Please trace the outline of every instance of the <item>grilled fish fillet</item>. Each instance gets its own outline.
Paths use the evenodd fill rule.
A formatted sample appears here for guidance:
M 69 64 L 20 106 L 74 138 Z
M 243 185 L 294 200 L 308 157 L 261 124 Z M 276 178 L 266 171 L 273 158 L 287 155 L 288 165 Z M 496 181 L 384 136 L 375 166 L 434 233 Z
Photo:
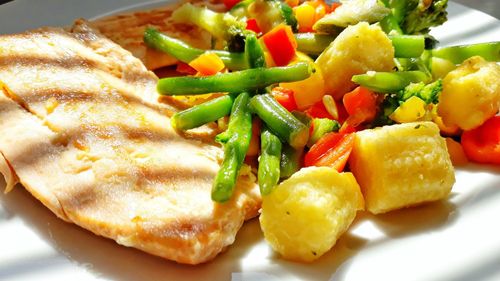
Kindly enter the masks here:
M 234 241 L 237 232 L 246 218 L 255 216 L 260 206 L 260 198 L 254 176 L 249 171 L 241 173 L 233 198 L 225 204 L 214 203 L 210 197 L 212 181 L 218 170 L 222 149 L 202 139 L 180 137 L 171 127 L 169 117 L 177 108 L 157 101 L 156 76 L 147 70 L 142 63 L 128 52 L 90 28 L 82 21 L 78 21 L 70 31 L 57 28 L 45 28 L 20 34 L 0 35 L 0 152 L 7 162 L 0 158 L 0 170 L 10 183 L 17 177 L 24 187 L 61 219 L 74 223 L 99 235 L 116 240 L 119 244 L 137 248 L 149 253 L 182 263 L 197 264 L 212 259 Z
M 119 45 L 128 50 L 135 56 L 143 61 L 147 68 L 152 70 L 171 65 L 176 64 L 178 60 L 162 52 L 160 52 L 146 46 L 143 40 L 144 31 L 146 27 L 153 27 L 166 34 L 182 40 L 195 47 L 202 49 L 211 49 L 211 34 L 193 25 L 189 25 L 176 23 L 171 20 L 171 13 L 183 3 L 175 3 L 151 10 L 118 14 L 99 19 L 89 23 L 92 27 L 96 29 Z M 217 11 L 222 11 L 226 9 L 221 0 L 190 0 L 194 5 L 207 6 L 212 10 Z

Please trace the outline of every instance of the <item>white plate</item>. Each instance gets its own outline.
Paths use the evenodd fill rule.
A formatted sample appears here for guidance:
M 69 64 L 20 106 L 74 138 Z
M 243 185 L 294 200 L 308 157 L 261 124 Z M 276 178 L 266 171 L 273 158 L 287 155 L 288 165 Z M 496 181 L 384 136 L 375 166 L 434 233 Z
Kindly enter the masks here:
M 198 266 L 179 265 L 117 244 L 110 240 L 98 237 L 85 230 L 57 219 L 54 215 L 20 186 L 7 195 L 0 193 L 0 280 L 237 280 L 465 280 L 500 280 L 500 229 L 497 224 L 500 211 L 500 168 L 470 165 L 456 171 L 457 180 L 449 200 L 375 217 L 368 214 L 360 214 L 350 229 L 330 252 L 316 262 L 308 265 L 284 261 L 276 257 L 263 240 L 257 220 L 246 223 L 238 235 L 235 244 L 212 262 Z M 118 0 L 114 1 L 39 1 L 17 0 L 0 7 L 0 33 L 16 32 L 44 25 L 68 25 L 76 17 L 92 18 L 121 9 L 134 9 L 154 4 L 160 1 Z M 445 45 L 500 40 L 500 22 L 492 17 L 450 2 L 450 20 L 432 33 Z M 5 185 L 0 178 L 0 191 Z

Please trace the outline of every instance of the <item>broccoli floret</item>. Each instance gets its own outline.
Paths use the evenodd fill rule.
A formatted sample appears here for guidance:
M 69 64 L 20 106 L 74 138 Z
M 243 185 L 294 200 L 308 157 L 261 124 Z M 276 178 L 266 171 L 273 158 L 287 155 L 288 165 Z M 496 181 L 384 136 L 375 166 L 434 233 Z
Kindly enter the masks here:
M 413 96 L 417 96 L 428 104 L 433 103 L 437 103 L 439 99 L 439 96 L 442 90 L 442 81 L 443 80 L 439 79 L 434 82 L 426 85 L 422 82 L 418 83 L 411 83 L 398 93 L 397 97 L 400 103 L 404 102 Z
M 426 102 L 426 104 L 437 104 L 439 100 L 440 93 L 442 92 L 442 81 L 443 80 L 439 79 L 432 83 L 426 84 L 422 82 L 416 83 L 411 83 L 402 90 L 396 93 L 386 95 L 381 105 L 381 109 L 377 115 L 371 126 L 374 127 L 394 124 L 394 121 L 388 117 L 397 109 L 397 108 L 407 100 L 413 96 L 416 96 Z
M 408 8 L 403 20 L 401 23 L 401 27 L 404 33 L 409 34 L 428 34 L 430 27 L 438 26 L 444 23 L 447 19 L 447 13 L 446 9 L 448 0 L 435 0 L 429 1 L 421 0 L 408 1 L 410 2 L 418 2 L 417 5 L 412 3 L 413 8 Z
M 430 27 L 439 26 L 447 20 L 447 13 L 446 11 L 448 0 L 386 0 L 382 2 L 391 9 L 391 13 L 381 21 L 382 28 L 388 33 L 405 34 L 428 34 Z M 433 37 L 429 36 L 426 42 L 427 47 L 437 42 Z

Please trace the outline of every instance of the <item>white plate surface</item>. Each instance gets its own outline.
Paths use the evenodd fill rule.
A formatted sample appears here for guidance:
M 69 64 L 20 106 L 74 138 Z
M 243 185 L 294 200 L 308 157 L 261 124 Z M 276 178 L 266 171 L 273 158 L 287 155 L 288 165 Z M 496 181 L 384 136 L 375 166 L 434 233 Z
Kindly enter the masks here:
M 185 266 L 154 257 L 136 250 L 117 245 L 113 241 L 96 236 L 85 230 L 57 219 L 54 215 L 20 186 L 8 194 L 0 194 L 0 280 L 236 280 L 440 280 L 500 280 L 500 227 L 498 221 L 500 213 L 500 168 L 471 165 L 456 171 L 457 181 L 448 200 L 410 209 L 403 210 L 376 217 L 365 213 L 359 215 L 350 229 L 330 252 L 312 264 L 301 264 L 280 260 L 264 242 L 257 219 L 246 223 L 237 236 L 235 244 L 213 261 L 199 266 Z M 102 1 L 54 0 L 42 1 L 17 0 L 0 6 L 0 33 L 11 33 L 45 25 L 68 25 L 77 17 L 92 18 L 120 10 L 136 9 L 157 4 L 162 1 L 112 0 Z M 432 32 L 444 45 L 492 41 L 500 41 L 500 22 L 486 14 L 452 3 L 449 7 L 450 21 Z M 0 178 L 0 191 L 5 185 Z

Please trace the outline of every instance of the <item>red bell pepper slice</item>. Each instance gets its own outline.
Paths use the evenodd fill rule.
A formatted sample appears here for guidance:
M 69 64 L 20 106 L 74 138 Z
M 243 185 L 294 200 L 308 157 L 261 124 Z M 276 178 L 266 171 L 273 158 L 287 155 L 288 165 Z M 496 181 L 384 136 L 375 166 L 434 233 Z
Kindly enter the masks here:
M 224 0 L 223 2 L 224 4 L 227 9 L 228 10 L 232 9 L 235 5 L 239 3 L 242 0 Z
M 477 128 L 463 132 L 461 140 L 462 146 L 467 157 L 472 161 L 480 163 L 493 164 L 500 165 L 500 116 L 494 116 Z
M 290 112 L 296 110 L 297 110 L 297 105 L 294 97 L 294 93 L 293 90 L 281 87 L 276 87 L 272 89 L 271 94 L 275 99 L 275 100 L 279 103 Z
M 359 86 L 352 91 L 348 93 L 343 96 L 343 103 L 347 112 L 351 116 L 356 116 L 356 119 L 361 123 L 372 120 L 375 118 L 377 111 L 377 95 L 373 92 L 363 87 Z
M 261 37 L 274 62 L 278 66 L 285 66 L 295 57 L 296 53 L 297 43 L 294 36 L 290 26 L 284 24 L 280 24 Z
M 344 169 L 353 147 L 354 143 L 355 133 L 341 133 L 333 132 L 325 135 L 316 142 L 306 154 L 304 160 L 304 166 L 328 166 L 334 168 L 340 172 Z
M 260 34 L 262 32 L 255 18 L 251 18 L 246 21 L 246 29 L 249 30 L 253 31 L 258 34 Z

